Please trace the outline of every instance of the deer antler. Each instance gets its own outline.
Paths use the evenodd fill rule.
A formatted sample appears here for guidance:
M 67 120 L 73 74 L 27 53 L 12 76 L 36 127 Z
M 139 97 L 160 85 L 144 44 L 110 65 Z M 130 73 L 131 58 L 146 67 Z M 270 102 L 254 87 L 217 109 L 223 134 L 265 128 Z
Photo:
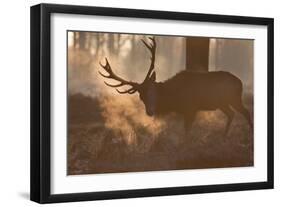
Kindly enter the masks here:
M 145 80 L 149 79 L 150 76 L 154 68 L 155 58 L 156 48 L 156 44 L 155 37 L 149 37 L 150 41 L 151 39 L 151 44 L 148 43 L 143 40 L 143 39 L 141 40 L 151 53 L 151 64 L 145 79 L 144 81 L 147 81 Z
M 118 81 L 119 81 L 119 83 L 114 85 L 106 82 L 103 82 L 108 86 L 115 88 L 118 93 L 123 94 L 127 93 L 132 94 L 136 92 L 140 86 L 141 84 L 125 80 L 122 78 L 116 75 L 112 70 L 107 58 L 105 58 L 107 64 L 103 65 L 100 63 L 99 63 L 104 70 L 108 73 L 107 75 L 102 73 L 99 70 L 100 75 L 106 78 L 111 79 Z M 155 56 L 156 48 L 156 44 L 155 37 L 149 37 L 149 38 L 151 41 L 151 43 L 148 43 L 142 39 L 141 41 L 143 42 L 146 47 L 150 51 L 151 55 L 151 64 L 149 68 L 148 72 L 145 79 L 144 79 L 143 83 L 150 78 L 154 68 Z M 128 85 L 132 87 L 128 89 L 123 91 L 118 90 L 118 87 L 121 87 L 125 85 Z
M 107 59 L 105 57 L 106 63 L 107 64 L 103 65 L 100 63 L 99 63 L 102 68 L 109 74 L 107 75 L 106 75 L 98 71 L 100 75 L 106 78 L 111 79 L 118 81 L 119 81 L 119 83 L 114 85 L 112 84 L 110 84 L 105 81 L 104 82 L 106 85 L 112 87 L 117 88 L 126 85 L 128 85 L 132 87 L 124 91 L 121 91 L 117 89 L 116 90 L 118 93 L 123 94 L 127 93 L 132 94 L 136 92 L 139 84 L 134 82 L 124 80 L 124 79 L 118 76 L 113 72 L 109 63 Z

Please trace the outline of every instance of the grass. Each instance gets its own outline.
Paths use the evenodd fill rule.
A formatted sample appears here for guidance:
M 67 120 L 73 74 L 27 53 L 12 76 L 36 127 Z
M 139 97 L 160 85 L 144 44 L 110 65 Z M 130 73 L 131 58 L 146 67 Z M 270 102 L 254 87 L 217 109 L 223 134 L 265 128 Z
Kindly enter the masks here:
M 104 112 L 104 108 L 98 99 L 80 94 L 69 95 L 68 122 L 68 175 L 102 173 L 127 172 L 164 170 L 194 169 L 211 168 L 234 167 L 253 166 L 253 135 L 246 122 L 240 114 L 236 113 L 229 132 L 226 137 L 223 133 L 225 125 L 226 118 L 220 111 L 199 113 L 196 120 L 188 134 L 184 133 L 182 118 L 176 115 L 172 115 L 165 118 L 160 130 L 154 134 L 152 129 L 148 130 L 149 126 L 141 124 L 143 122 L 136 122 L 137 117 L 131 117 L 132 113 L 127 114 L 122 111 L 123 120 L 114 127 L 106 123 L 117 118 L 112 113 L 109 121 Z M 252 96 L 246 96 L 245 101 L 247 106 L 252 106 Z M 131 127 L 124 131 L 122 127 L 125 123 Z M 143 113 L 143 111 L 138 111 L 138 113 Z

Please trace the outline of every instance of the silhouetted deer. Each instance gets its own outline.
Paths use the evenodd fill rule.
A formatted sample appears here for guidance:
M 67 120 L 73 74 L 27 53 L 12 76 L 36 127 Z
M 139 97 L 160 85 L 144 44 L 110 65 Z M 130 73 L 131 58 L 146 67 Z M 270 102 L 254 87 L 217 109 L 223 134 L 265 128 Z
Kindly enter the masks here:
M 225 130 L 225 133 L 227 133 L 234 116 L 234 109 L 241 113 L 247 120 L 252 129 L 252 122 L 248 110 L 243 106 L 242 99 L 242 83 L 240 79 L 228 72 L 219 71 L 215 72 L 194 72 L 182 71 L 171 78 L 163 82 L 156 82 L 156 74 L 154 70 L 155 55 L 156 49 L 156 43 L 155 38 L 149 38 L 152 43 L 148 43 L 143 40 L 142 41 L 151 53 L 151 64 L 147 74 L 143 82 L 139 83 L 125 80 L 114 73 L 107 59 L 105 65 L 100 64 L 108 74 L 104 74 L 99 71 L 102 76 L 106 78 L 118 81 L 119 83 L 115 85 L 105 82 L 106 86 L 114 87 L 118 93 L 123 94 L 127 93 L 132 94 L 138 92 L 141 99 L 145 106 L 146 112 L 149 116 L 166 114 L 170 112 L 173 112 L 184 115 L 185 125 L 185 130 L 189 129 L 198 111 L 207 110 L 213 110 L 220 109 L 227 117 L 227 122 Z M 118 88 L 126 85 L 131 86 L 128 90 L 121 91 L 117 89 Z

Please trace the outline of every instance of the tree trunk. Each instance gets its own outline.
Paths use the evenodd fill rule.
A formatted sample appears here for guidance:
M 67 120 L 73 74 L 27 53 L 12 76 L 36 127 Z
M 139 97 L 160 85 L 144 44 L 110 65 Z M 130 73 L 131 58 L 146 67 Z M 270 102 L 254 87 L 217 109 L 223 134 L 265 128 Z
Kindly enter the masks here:
M 114 35 L 115 34 L 112 33 L 108 34 L 108 43 L 107 47 L 108 45 L 108 50 L 110 54 L 117 55 L 115 54 L 114 39 Z
M 78 44 L 78 36 L 77 32 L 73 32 L 73 45 L 74 49 L 76 49 Z
M 84 32 L 79 32 L 79 48 L 81 49 L 85 49 L 86 47 L 86 33 Z
M 208 71 L 209 67 L 209 45 L 210 39 L 206 37 L 186 37 L 186 70 L 193 71 Z

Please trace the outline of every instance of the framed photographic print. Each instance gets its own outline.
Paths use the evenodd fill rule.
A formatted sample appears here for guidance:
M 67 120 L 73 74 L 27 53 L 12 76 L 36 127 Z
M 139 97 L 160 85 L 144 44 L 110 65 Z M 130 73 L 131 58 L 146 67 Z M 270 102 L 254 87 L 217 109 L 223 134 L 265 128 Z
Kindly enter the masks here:
M 41 203 L 61 202 L 172 195 L 260 189 L 273 189 L 273 19 L 269 18 L 234 16 L 110 8 L 46 4 L 41 4 L 31 7 L 31 200 Z

